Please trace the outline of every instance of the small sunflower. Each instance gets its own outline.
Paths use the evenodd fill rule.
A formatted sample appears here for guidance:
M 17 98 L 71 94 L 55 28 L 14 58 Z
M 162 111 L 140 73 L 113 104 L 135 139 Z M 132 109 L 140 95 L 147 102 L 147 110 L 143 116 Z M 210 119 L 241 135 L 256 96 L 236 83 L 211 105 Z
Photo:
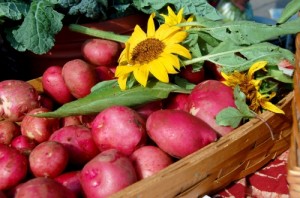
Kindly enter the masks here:
M 190 51 L 180 44 L 187 37 L 187 33 L 178 27 L 164 24 L 160 25 L 158 29 L 155 31 L 154 18 L 155 14 L 151 14 L 148 21 L 147 30 L 146 34 L 137 24 L 131 36 L 125 44 L 125 48 L 122 52 L 119 58 L 119 64 L 116 69 L 115 75 L 118 79 L 119 87 L 125 91 L 127 80 L 132 72 L 134 77 L 142 86 L 146 87 L 150 72 L 156 79 L 162 82 L 169 83 L 169 78 L 168 74 L 177 74 L 180 68 L 180 61 L 178 55 L 190 59 L 191 57 Z
M 247 73 L 241 73 L 236 71 L 234 72 L 230 75 L 228 75 L 222 72 L 221 74 L 225 80 L 223 83 L 233 88 L 236 86 L 239 86 L 241 91 L 245 94 L 248 102 L 250 103 L 249 108 L 254 111 L 254 112 L 259 113 L 261 108 L 271 111 L 275 113 L 280 113 L 284 114 L 284 112 L 279 108 L 270 102 L 270 101 L 276 94 L 275 92 L 270 94 L 262 94 L 259 92 L 260 86 L 262 81 L 254 78 L 254 73 L 259 70 L 264 69 L 268 62 L 264 61 L 260 61 L 255 63 L 254 63 L 249 69 Z
M 181 8 L 177 14 L 176 16 L 175 12 L 172 9 L 172 8 L 168 6 L 167 8 L 168 12 L 168 15 L 163 14 L 159 14 L 165 19 L 165 24 L 169 25 L 170 26 L 175 26 L 180 23 L 187 22 L 192 22 L 194 18 L 195 17 L 191 16 L 186 20 L 183 15 L 183 8 Z M 187 26 L 182 28 L 185 30 L 190 29 L 191 26 Z

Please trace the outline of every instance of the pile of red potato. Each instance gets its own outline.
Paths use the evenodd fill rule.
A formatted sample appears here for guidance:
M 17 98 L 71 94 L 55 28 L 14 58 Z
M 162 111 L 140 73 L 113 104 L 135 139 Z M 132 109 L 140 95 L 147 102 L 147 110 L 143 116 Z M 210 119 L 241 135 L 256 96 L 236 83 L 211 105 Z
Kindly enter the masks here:
M 18 80 L 7 80 L 0 82 L 0 198 L 5 197 L 53 197 L 57 198 L 76 197 L 89 197 L 93 198 L 106 197 L 144 178 L 151 176 L 178 160 L 200 149 L 233 130 L 231 127 L 218 126 L 215 121 L 216 114 L 225 107 L 234 106 L 233 90 L 214 78 L 208 77 L 207 73 L 202 70 L 198 72 L 192 72 L 190 67 L 183 68 L 179 75 L 196 85 L 190 94 L 172 93 L 167 99 L 153 102 L 134 108 L 123 106 L 111 106 L 95 115 L 72 116 L 61 118 L 40 118 L 32 116 L 32 114 L 51 111 L 59 106 L 87 95 L 95 84 L 101 81 L 113 79 L 118 57 L 122 48 L 120 44 L 110 41 L 98 39 L 90 39 L 83 44 L 82 51 L 84 59 L 71 60 L 62 66 L 52 66 L 46 69 L 42 77 L 43 93 L 38 92 L 34 87 L 27 82 Z

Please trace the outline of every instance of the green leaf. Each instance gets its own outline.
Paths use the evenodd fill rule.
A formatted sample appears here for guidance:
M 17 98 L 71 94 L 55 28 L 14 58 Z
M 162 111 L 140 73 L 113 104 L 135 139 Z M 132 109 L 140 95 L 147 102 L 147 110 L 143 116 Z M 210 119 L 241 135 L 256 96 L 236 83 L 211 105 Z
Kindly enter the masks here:
M 293 83 L 293 79 L 289 76 L 288 76 L 281 71 L 279 70 L 274 69 L 270 69 L 269 71 L 268 69 L 268 76 L 269 76 L 281 82 L 286 83 Z
M 269 25 L 252 21 L 231 21 L 227 22 L 215 21 L 208 21 L 207 19 L 203 19 L 201 25 L 205 25 L 205 28 L 200 28 L 199 31 L 207 32 L 218 40 L 223 41 L 229 40 L 237 45 L 249 45 L 278 38 L 280 36 L 291 34 L 295 34 L 300 31 L 300 18 L 289 21 L 283 24 L 277 25 Z
M 219 112 L 216 117 L 216 121 L 218 125 L 226 126 L 230 126 L 234 128 L 238 127 L 243 119 L 247 119 L 255 117 L 255 115 L 249 108 L 246 102 L 246 97 L 244 93 L 240 90 L 239 86 L 234 87 L 234 92 L 235 104 L 237 108 L 231 107 L 226 108 Z
M 107 83 L 104 81 L 105 85 L 99 84 L 94 88 L 94 91 L 87 96 L 65 104 L 56 110 L 51 112 L 37 114 L 36 117 L 62 117 L 74 115 L 83 115 L 99 113 L 99 112 L 108 107 L 115 105 L 133 106 L 147 103 L 148 102 L 154 101 L 167 98 L 170 92 L 190 93 L 191 90 L 185 89 L 173 84 L 169 84 L 158 82 L 149 82 L 146 87 L 139 86 L 139 85 L 123 91 L 111 81 Z
M 0 2 L 0 19 L 3 18 L 8 18 L 12 20 L 18 20 L 22 19 L 27 12 L 29 8 L 29 6 L 24 2 L 7 2 L 3 1 L 5 2 Z
M 298 12 L 299 12 L 300 8 L 300 4 L 299 0 L 291 0 L 285 7 L 282 12 L 282 13 L 280 17 L 277 21 L 279 23 L 284 23 L 294 15 Z
M 174 8 L 176 13 L 182 8 L 184 9 L 184 14 L 187 15 L 197 15 L 202 16 L 209 19 L 216 20 L 222 19 L 222 15 L 212 6 L 206 1 L 208 0 L 175 0 L 171 1 L 151 0 L 142 0 L 144 1 L 137 0 L 133 0 L 133 3 L 135 7 L 139 10 L 143 11 L 145 13 L 150 14 L 153 12 L 162 13 L 166 13 L 166 6 L 169 5 Z
M 54 5 L 47 1 L 32 1 L 29 11 L 20 27 L 12 32 L 16 43 L 13 43 L 13 45 L 17 50 L 19 45 L 23 46 L 24 48 L 29 50 L 37 54 L 43 54 L 50 50 L 54 45 L 54 38 L 55 34 L 59 32 L 62 28 L 62 23 L 63 15 L 54 10 Z
M 224 109 L 217 114 L 216 118 L 216 122 L 218 125 L 225 126 L 230 126 L 234 128 L 238 127 L 240 123 L 243 118 L 243 114 L 241 114 L 239 110 L 233 107 L 227 107 L 229 108 Z
M 257 61 L 267 61 L 271 65 L 277 65 L 280 60 L 285 59 L 289 60 L 293 65 L 294 61 L 294 55 L 291 51 L 282 48 L 278 46 L 267 42 L 255 44 L 248 46 L 239 46 L 229 41 L 223 42 L 212 50 L 210 54 L 190 60 L 184 61 L 185 65 L 193 64 L 195 62 L 204 62 L 206 59 L 221 66 L 221 70 L 226 73 L 229 73 L 235 71 L 244 71 L 248 70 L 253 63 Z

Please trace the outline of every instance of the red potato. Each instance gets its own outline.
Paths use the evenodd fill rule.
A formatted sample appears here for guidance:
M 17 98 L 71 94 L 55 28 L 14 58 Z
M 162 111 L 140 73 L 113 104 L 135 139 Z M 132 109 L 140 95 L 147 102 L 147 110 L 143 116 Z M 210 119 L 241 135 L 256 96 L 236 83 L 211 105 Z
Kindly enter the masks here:
M 189 96 L 187 104 L 188 111 L 193 115 L 199 118 L 205 122 L 213 128 L 219 135 L 223 136 L 231 132 L 234 128 L 227 126 L 221 126 L 216 123 L 216 117 L 219 112 L 224 109 L 228 107 L 236 107 L 234 100 L 233 90 L 221 82 L 216 80 L 207 80 L 198 84 L 192 91 Z
M 129 155 L 135 150 L 146 143 L 146 134 L 145 121 L 137 112 L 130 108 L 125 106 L 112 106 L 105 109 L 99 113 L 93 121 L 91 130 L 93 138 L 100 151 L 103 151 L 114 148 L 120 151 L 125 155 Z
M 44 72 L 42 76 L 42 84 L 44 92 L 48 95 L 55 101 L 59 104 L 64 104 L 69 102 L 75 99 L 71 92 L 64 81 L 62 74 L 62 67 L 60 66 L 49 66 Z
M 178 93 L 171 93 L 165 101 L 164 100 L 164 105 L 163 105 L 165 109 L 167 109 L 182 110 L 187 111 L 187 106 L 188 94 Z
M 99 81 L 111 80 L 115 78 L 113 71 L 108 67 L 106 66 L 98 66 L 95 68 L 98 78 Z
M 96 39 L 89 39 L 82 45 L 82 49 L 81 50 L 84 58 L 89 62 L 95 65 L 101 65 L 106 66 L 115 65 L 117 62 L 121 49 L 121 44 L 113 41 L 95 38 Z
M 0 190 L 7 190 L 15 186 L 21 182 L 26 176 L 28 171 L 28 159 L 22 154 L 15 149 L 3 144 L 0 144 Z
M 15 122 L 7 120 L 2 120 L 4 121 L 0 121 L 0 144 L 4 144 L 9 145 L 15 137 L 21 134 L 21 131 L 19 125 L 18 126 Z
M 28 82 L 20 80 L 5 80 L 0 82 L 0 120 L 4 120 L 3 119 L 12 121 L 17 122 L 21 121 L 25 115 L 27 113 L 31 110 L 40 106 L 39 99 L 39 95 L 36 89 L 31 85 Z
M 71 172 L 67 172 L 63 173 L 55 178 L 54 178 L 55 180 L 63 185 L 71 191 L 75 193 L 77 197 L 83 197 L 83 192 L 80 181 L 80 171 L 69 171 Z
M 130 157 L 130 158 L 133 162 L 135 169 L 137 173 L 138 179 L 143 179 L 153 175 L 173 163 L 173 160 L 171 156 L 166 153 L 156 146 L 148 145 L 141 147 L 134 151 Z
M 75 125 L 80 125 L 82 124 L 80 118 L 80 116 L 69 116 L 61 118 L 61 123 L 62 127 L 66 126 Z
M 74 59 L 65 63 L 62 69 L 62 75 L 65 82 L 72 95 L 76 98 L 81 98 L 87 95 L 91 92 L 91 88 L 99 81 L 94 67 L 93 67 L 89 64 L 83 60 L 79 59 Z
M 185 111 L 179 110 L 172 110 L 167 109 L 163 110 L 160 110 L 153 113 L 147 118 L 146 126 L 148 134 L 153 141 L 164 151 L 170 155 L 177 158 L 182 158 L 202 148 L 217 139 L 217 135 L 215 131 L 207 124 L 198 118 Z
M 149 117 L 149 115 L 155 111 L 162 109 L 162 101 L 160 100 L 156 101 L 154 101 L 143 105 L 135 108 L 134 110 L 140 114 L 145 120 Z
M 75 194 L 60 183 L 51 178 L 40 177 L 36 177 L 29 180 L 19 185 L 16 189 L 14 198 L 65 198 L 76 198 Z
M 40 107 L 44 107 L 50 110 L 54 110 L 56 103 L 53 98 L 48 95 L 44 92 L 45 93 L 41 93 L 39 97 Z
M 39 177 L 46 177 L 53 178 L 57 176 L 62 173 L 65 169 L 68 163 L 68 157 L 69 159 L 68 153 L 66 149 L 61 143 L 53 141 L 46 141 L 37 145 L 32 151 L 29 156 L 29 163 L 30 169 L 34 176 Z
M 202 68 L 198 71 L 193 71 L 193 67 L 190 65 L 189 65 L 185 67 L 180 69 L 179 76 L 180 76 L 185 79 L 191 83 L 197 84 L 203 81 L 204 81 L 205 77 L 205 73 L 204 68 Z
M 39 143 L 43 142 L 48 140 L 51 134 L 56 130 L 60 128 L 60 122 L 59 118 L 42 118 L 31 116 L 38 113 L 49 112 L 49 109 L 42 107 L 31 110 L 25 117 L 24 117 L 21 123 L 21 134 L 30 138 L 33 139 Z
M 90 129 L 82 125 L 69 125 L 71 126 L 66 126 L 59 129 L 53 132 L 54 133 L 50 136 L 49 140 L 54 141 L 56 141 L 64 145 L 67 150 L 69 154 L 69 163 L 73 165 L 77 165 L 81 166 L 83 165 L 97 155 L 99 152 L 98 148 L 95 143 L 93 139 L 92 134 Z
M 113 194 L 134 183 L 137 181 L 137 176 L 131 160 L 116 149 L 110 149 L 103 152 L 99 154 L 85 165 L 81 171 L 80 176 L 80 180 L 85 196 L 88 197 L 106 198 Z
M 34 140 L 29 138 L 29 137 L 23 135 L 19 135 L 13 139 L 11 143 L 11 147 L 14 148 L 23 154 L 27 156 L 29 156 L 29 155 L 33 149 L 37 146 L 38 143 Z

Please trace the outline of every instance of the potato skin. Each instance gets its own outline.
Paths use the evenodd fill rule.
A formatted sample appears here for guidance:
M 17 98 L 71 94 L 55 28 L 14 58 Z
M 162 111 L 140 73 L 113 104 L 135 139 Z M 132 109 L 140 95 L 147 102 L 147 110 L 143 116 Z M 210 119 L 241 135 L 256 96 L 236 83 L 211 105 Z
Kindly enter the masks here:
M 236 107 L 234 100 L 233 90 L 229 87 L 224 84 L 220 81 L 216 80 L 206 80 L 196 85 L 188 97 L 187 102 L 187 106 L 188 112 L 204 121 L 209 125 L 221 136 L 223 136 L 231 132 L 234 128 L 227 126 L 221 126 L 216 123 L 216 117 L 219 112 L 224 109 L 228 107 Z
M 63 78 L 62 73 L 62 67 L 60 66 L 51 66 L 46 69 L 42 76 L 42 84 L 45 94 L 49 95 L 51 98 L 59 104 L 64 104 L 69 102 L 75 99 L 66 85 Z
M 165 110 L 159 110 L 151 114 L 148 118 L 146 124 L 147 132 L 151 139 L 164 151 L 170 155 L 177 158 L 182 158 L 198 150 L 212 142 L 217 139 L 217 135 L 215 131 L 207 124 L 198 118 L 192 115 L 185 111 L 181 110 L 163 109 Z
M 0 168 L 1 166 L 0 173 L 0 190 L 7 190 L 12 187 L 13 187 L 18 184 L 26 177 L 29 165 L 28 159 L 22 154 L 15 149 L 8 146 L 9 145 L 0 144 Z
M 146 140 L 146 133 L 145 122 L 143 118 L 134 110 L 128 107 L 124 106 L 112 106 L 105 109 L 98 114 L 95 118 L 92 123 L 92 135 L 94 140 L 100 151 L 104 151 L 112 148 L 117 149 L 126 155 L 130 155 L 134 150 L 145 144 Z
M 83 190 L 86 197 L 92 197 L 103 198 L 108 197 L 113 194 L 132 184 L 137 181 L 136 173 L 131 160 L 126 156 L 117 150 L 115 149 L 111 149 L 104 151 L 99 154 L 85 165 L 81 171 L 80 176 L 80 181 Z
M 99 81 L 94 67 L 85 61 L 81 59 L 75 59 L 69 61 L 65 63 L 62 69 L 62 75 L 65 82 L 72 95 L 76 98 L 81 98 L 89 94 L 91 90 L 92 87 Z
M 138 179 L 143 179 L 153 175 L 173 163 L 173 161 L 172 157 L 163 151 L 158 147 L 153 145 L 147 145 L 141 147 L 134 151 L 130 157 L 131 161 L 132 160 L 137 173 Z
M 81 49 L 83 56 L 87 61 L 95 65 L 100 66 L 110 66 L 116 64 L 117 62 L 118 57 L 120 53 L 121 47 L 120 43 L 113 41 L 103 39 L 93 38 L 94 39 L 90 39 L 86 40 Z
M 4 119 L 16 122 L 22 121 L 26 113 L 27 113 L 33 109 L 40 106 L 39 99 L 39 94 L 35 88 L 26 81 L 18 80 L 5 80 L 0 82 L 0 120 L 4 120 Z

